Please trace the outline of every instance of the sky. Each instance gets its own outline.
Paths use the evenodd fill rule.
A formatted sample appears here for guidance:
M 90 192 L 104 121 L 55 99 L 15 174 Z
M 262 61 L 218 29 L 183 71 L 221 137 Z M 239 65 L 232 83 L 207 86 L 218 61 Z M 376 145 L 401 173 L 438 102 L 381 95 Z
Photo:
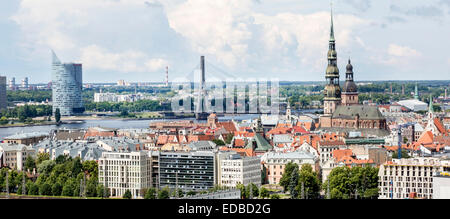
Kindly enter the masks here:
M 165 80 L 165 67 L 169 65 L 169 79 L 187 75 L 197 67 L 202 54 L 206 57 L 207 62 L 230 75 L 248 78 L 275 78 L 291 81 L 323 81 L 325 76 L 330 25 L 330 0 L 30 0 L 2 0 L 0 10 L 0 75 L 16 78 L 16 83 L 29 76 L 29 83 L 46 83 L 51 81 L 51 50 L 53 49 L 62 62 L 75 62 L 83 64 L 83 82 L 88 83 L 127 81 L 134 82 L 161 82 Z M 333 7 L 335 36 L 341 80 L 345 80 L 345 67 L 349 57 L 352 61 L 356 80 L 450 80 L 450 0 L 333 0 Z

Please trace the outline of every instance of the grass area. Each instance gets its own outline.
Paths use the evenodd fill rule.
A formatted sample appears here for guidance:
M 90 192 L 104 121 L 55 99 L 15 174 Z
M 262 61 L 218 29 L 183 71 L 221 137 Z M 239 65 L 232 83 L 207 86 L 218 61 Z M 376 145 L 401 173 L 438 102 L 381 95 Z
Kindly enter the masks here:
M 142 113 L 136 113 L 136 116 L 140 118 L 162 118 L 162 115 L 157 112 L 144 112 Z

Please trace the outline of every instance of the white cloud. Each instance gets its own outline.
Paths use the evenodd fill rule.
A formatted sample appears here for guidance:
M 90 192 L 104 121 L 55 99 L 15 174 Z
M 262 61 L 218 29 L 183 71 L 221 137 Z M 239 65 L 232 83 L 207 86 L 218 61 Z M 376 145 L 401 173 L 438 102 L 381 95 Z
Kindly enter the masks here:
M 170 27 L 189 40 L 194 50 L 202 54 L 213 55 L 220 61 L 230 67 L 235 66 L 238 61 L 242 62 L 247 58 L 248 46 L 248 42 L 252 37 L 252 32 L 248 29 L 251 24 L 251 18 L 249 14 L 252 2 L 251 0 L 230 0 L 222 1 L 200 0 L 188 0 L 183 3 L 175 7 L 167 13 Z
M 114 70 L 127 73 L 154 72 L 162 69 L 168 65 L 168 61 L 160 58 L 149 58 L 145 53 L 138 51 L 131 51 L 133 50 L 117 53 L 109 52 L 102 48 L 96 45 L 92 45 L 81 49 L 82 52 L 81 57 L 81 61 L 85 67 L 90 68 L 104 70 Z
M 379 54 L 371 57 L 371 61 L 372 60 L 378 63 L 390 66 L 402 66 L 402 70 L 410 70 L 414 68 L 412 63 L 414 63 L 417 59 L 418 58 L 422 56 L 422 54 L 416 50 L 411 48 L 407 46 L 402 46 L 395 44 L 390 44 L 385 52 Z
M 326 65 L 326 53 L 328 46 L 330 19 L 328 8 L 318 12 L 305 13 L 279 12 L 269 14 L 257 12 L 256 8 L 265 4 L 251 0 L 170 0 L 164 1 L 146 0 L 22 0 L 18 12 L 11 18 L 21 27 L 24 37 L 24 48 L 31 48 L 30 56 L 36 57 L 36 53 L 46 57 L 50 48 L 55 49 L 62 56 L 75 60 L 81 60 L 87 68 L 124 72 L 135 72 L 152 71 L 160 69 L 169 62 L 175 65 L 184 67 L 186 57 L 194 55 L 206 55 L 209 61 L 225 65 L 232 72 L 238 71 L 245 72 L 290 72 L 295 71 L 322 72 Z M 367 25 L 370 21 L 348 14 L 336 13 L 334 17 L 338 54 L 345 55 L 350 49 L 356 38 L 355 31 L 360 27 Z
M 201 54 L 212 55 L 229 67 L 246 66 L 249 62 L 261 64 L 269 62 L 282 64 L 286 66 L 296 66 L 298 62 L 318 70 L 323 68 L 324 55 L 327 49 L 327 42 L 329 38 L 330 12 L 318 12 L 309 14 L 279 13 L 270 15 L 254 12 L 255 1 L 249 0 L 231 0 L 221 1 L 199 0 L 188 0 L 167 13 L 170 26 L 176 31 L 188 39 L 194 50 Z M 356 28 L 369 22 L 352 15 L 335 15 L 335 23 L 337 43 L 340 48 L 347 48 L 350 41 L 354 40 L 352 34 Z
M 413 49 L 406 46 L 402 46 L 394 44 L 390 44 L 388 50 L 388 54 L 393 56 L 402 57 L 416 57 L 421 56 L 421 53 Z

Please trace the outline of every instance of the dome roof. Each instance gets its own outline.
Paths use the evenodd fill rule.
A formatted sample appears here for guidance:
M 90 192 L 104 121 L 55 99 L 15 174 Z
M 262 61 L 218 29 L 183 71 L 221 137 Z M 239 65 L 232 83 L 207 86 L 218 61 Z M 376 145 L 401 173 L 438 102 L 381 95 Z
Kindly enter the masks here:
M 348 63 L 346 67 L 347 72 L 350 72 L 351 71 L 352 73 L 353 69 L 353 65 L 352 67 L 351 62 L 349 58 Z
M 346 81 L 343 88 L 343 92 L 346 93 L 357 92 L 357 85 L 352 81 Z
M 335 66 L 329 65 L 326 70 L 326 74 L 339 74 L 339 70 L 337 66 Z

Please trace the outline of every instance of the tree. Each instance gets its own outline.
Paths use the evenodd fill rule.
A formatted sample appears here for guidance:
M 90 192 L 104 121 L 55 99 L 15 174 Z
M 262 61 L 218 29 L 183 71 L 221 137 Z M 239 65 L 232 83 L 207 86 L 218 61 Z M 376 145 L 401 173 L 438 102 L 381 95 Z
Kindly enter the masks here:
M 123 199 L 131 199 L 132 197 L 131 191 L 127 189 L 123 195 Z
M 185 194 L 188 196 L 193 196 L 197 194 L 196 192 L 191 190 L 192 191 L 189 191 Z
M 40 185 L 39 188 L 39 194 L 42 195 L 48 196 L 52 195 L 52 189 L 50 185 L 51 184 L 45 183 L 44 183 Z
M 43 161 L 48 160 L 50 159 L 50 155 L 47 153 L 38 153 L 37 158 L 35 164 L 36 162 L 36 166 L 43 162 Z
M 267 173 L 267 169 L 263 164 L 261 172 L 261 183 L 262 185 L 266 183 Z
M 43 161 L 37 165 L 38 173 L 44 177 L 46 177 L 50 175 L 52 170 L 56 163 L 54 162 L 56 161 L 49 160 L 45 160 Z
M 250 193 L 253 198 L 260 196 L 259 195 L 259 190 L 257 186 L 255 184 L 251 183 L 247 186 L 246 192 L 247 191 L 249 199 L 250 197 Z
M 82 164 L 82 169 L 85 173 L 86 171 L 90 177 L 98 178 L 98 164 L 97 162 L 92 160 L 93 161 L 84 161 Z
M 73 193 L 75 189 L 72 181 L 71 180 L 67 180 L 63 187 L 62 191 L 62 195 L 65 196 L 74 196 L 74 193 Z
M 259 193 L 260 198 L 265 199 L 263 198 L 268 198 L 270 196 L 269 191 L 269 190 L 264 187 L 261 187 Z
M 225 142 L 219 139 L 213 139 L 215 140 L 211 140 L 218 146 L 221 146 L 225 145 Z
M 87 181 L 86 188 L 86 196 L 89 197 L 96 197 L 97 195 L 97 181 L 98 183 L 97 177 L 92 177 Z M 103 195 L 103 192 L 102 193 Z
M 36 169 L 36 164 L 35 159 L 34 159 L 29 155 L 28 155 L 25 161 L 24 168 L 25 166 L 25 170 L 30 171 L 32 171 L 35 167 Z
M 328 177 L 329 178 L 331 198 L 336 199 L 370 198 L 370 199 L 378 197 L 378 168 L 368 166 L 364 167 L 356 167 L 350 168 L 346 166 L 334 168 L 331 172 Z M 327 188 L 328 181 L 323 186 L 323 188 Z
M 170 193 L 168 187 L 167 187 L 163 188 L 164 189 L 158 191 L 158 199 L 169 199 L 170 197 Z
M 61 196 L 62 190 L 63 189 L 62 185 L 57 182 L 58 183 L 53 184 L 51 190 L 52 195 L 55 196 Z
M 234 134 L 233 133 L 229 133 L 229 135 L 228 133 L 225 139 L 225 143 L 227 144 L 230 144 L 234 136 Z
M 309 164 L 303 164 L 299 174 L 299 181 L 297 189 L 297 192 L 301 192 L 301 185 L 303 184 L 304 187 L 305 197 L 314 199 L 319 197 L 320 189 L 320 181 L 318 177 L 316 172 L 314 172 L 311 165 Z
M 297 164 L 290 162 L 285 165 L 284 172 L 280 180 L 280 183 L 279 183 L 283 188 L 285 192 L 287 190 L 290 183 L 291 177 L 293 171 L 297 171 L 298 173 L 298 168 L 299 168 Z
M 280 199 L 280 196 L 277 194 L 272 194 L 270 197 L 270 199 Z
M 145 194 L 144 199 L 156 199 L 156 189 L 153 187 L 152 187 L 148 189 L 147 190 Z
M 39 195 L 39 188 L 37 184 L 32 182 L 29 182 L 27 190 L 28 190 L 28 195 Z
M 96 194 L 97 192 L 97 197 L 107 198 L 108 196 L 108 192 L 106 190 L 105 186 L 102 184 L 98 184 L 96 190 L 97 190 Z
M 56 123 L 60 123 L 61 116 L 60 111 L 59 107 L 58 109 L 57 107 L 55 110 L 55 119 Z
M 298 190 L 296 188 L 298 184 L 299 186 L 299 172 L 298 170 L 294 170 L 291 175 L 291 176 L 288 188 L 292 199 L 294 199 L 298 198 Z
M 245 186 L 244 185 L 239 183 L 239 184 L 236 185 L 236 188 L 240 190 L 241 194 L 241 199 L 246 199 L 248 198 L 247 194 L 247 190 Z
M 77 177 L 82 171 L 83 166 L 82 165 L 80 157 L 76 157 L 76 158 L 72 160 L 72 164 L 70 170 L 71 176 L 73 177 Z
M 56 164 L 62 164 L 66 162 L 69 156 L 65 154 L 66 155 L 59 155 L 55 160 Z

